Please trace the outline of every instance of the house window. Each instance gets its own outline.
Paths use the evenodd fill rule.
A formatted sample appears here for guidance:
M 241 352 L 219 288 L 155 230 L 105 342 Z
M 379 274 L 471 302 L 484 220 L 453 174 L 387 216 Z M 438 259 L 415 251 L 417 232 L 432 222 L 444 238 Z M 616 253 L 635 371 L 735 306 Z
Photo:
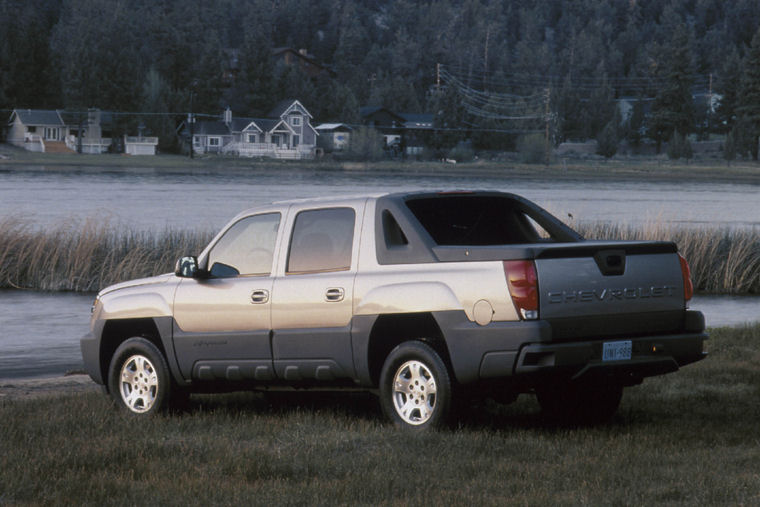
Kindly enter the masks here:
M 200 138 L 197 136 L 193 136 L 193 142 L 194 146 L 200 147 L 199 146 L 201 145 Z
M 218 147 L 220 144 L 220 138 L 218 137 L 209 137 L 208 140 L 208 145 L 211 147 Z
M 27 129 L 28 132 L 31 133 L 36 133 L 36 126 L 29 126 Z
M 298 135 L 294 135 L 293 138 L 293 147 L 297 147 L 299 144 L 299 137 Z
M 280 142 L 280 135 L 278 134 L 273 134 L 271 137 L 271 143 L 275 145 L 275 146 L 279 146 Z
M 257 142 L 257 138 L 256 134 L 248 134 L 247 138 L 247 142 L 250 143 L 255 143 Z
M 290 122 L 292 126 L 300 126 L 301 124 L 301 117 L 299 116 L 291 116 L 290 118 Z

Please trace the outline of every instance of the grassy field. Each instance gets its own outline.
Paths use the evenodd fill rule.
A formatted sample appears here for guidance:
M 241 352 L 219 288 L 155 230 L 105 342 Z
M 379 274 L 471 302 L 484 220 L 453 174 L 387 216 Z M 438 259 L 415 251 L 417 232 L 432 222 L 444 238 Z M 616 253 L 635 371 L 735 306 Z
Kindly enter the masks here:
M 184 231 L 142 232 L 114 228 L 105 223 L 86 222 L 82 223 L 63 223 L 58 227 L 42 230 L 27 221 L 11 217 L 0 220 L 0 288 L 19 288 L 52 291 L 95 291 L 113 283 L 172 271 L 176 260 L 183 255 L 200 253 L 213 235 L 208 231 Z M 760 294 L 760 231 L 721 229 L 691 229 L 658 223 L 637 227 L 592 223 L 572 224 L 588 239 L 602 239 L 675 240 L 690 264 L 696 290 L 707 293 Z
M 712 330 L 708 359 L 667 376 L 647 380 L 643 385 L 627 389 L 619 412 L 611 424 L 593 428 L 552 427 L 542 423 L 534 397 L 524 395 L 513 405 L 482 404 L 461 415 L 457 428 L 423 435 L 406 434 L 383 422 L 373 396 L 360 394 L 236 395 L 205 395 L 192 399 L 189 411 L 147 420 L 119 416 L 103 394 L 65 395 L 42 399 L 0 401 L 0 504 L 102 504 L 418 505 L 757 505 L 760 501 L 760 403 L 760 326 Z

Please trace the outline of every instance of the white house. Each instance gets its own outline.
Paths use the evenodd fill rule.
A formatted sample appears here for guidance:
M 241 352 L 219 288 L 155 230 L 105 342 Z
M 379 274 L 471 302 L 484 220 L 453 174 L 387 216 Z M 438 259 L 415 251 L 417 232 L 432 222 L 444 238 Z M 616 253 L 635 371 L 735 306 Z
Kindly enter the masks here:
M 40 152 L 72 152 L 65 146 L 65 140 L 70 131 L 57 110 L 14 109 L 9 119 L 7 143 L 21 147 L 29 151 Z
M 314 158 L 318 133 L 311 125 L 312 116 L 298 100 L 288 100 L 279 103 L 269 114 L 267 118 L 233 118 L 232 112 L 229 108 L 224 112 L 222 120 L 197 122 L 193 125 L 192 134 L 193 150 L 197 153 L 218 153 L 249 157 L 266 157 L 282 159 L 293 159 Z M 187 124 L 184 131 L 188 132 Z

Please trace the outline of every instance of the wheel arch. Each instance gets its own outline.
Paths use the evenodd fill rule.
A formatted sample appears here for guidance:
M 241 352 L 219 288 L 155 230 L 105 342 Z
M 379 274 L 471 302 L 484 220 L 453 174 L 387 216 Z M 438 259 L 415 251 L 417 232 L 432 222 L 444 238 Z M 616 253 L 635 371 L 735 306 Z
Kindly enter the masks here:
M 135 337 L 141 337 L 149 341 L 158 348 L 168 365 L 173 377 L 177 378 L 173 364 L 173 350 L 170 345 L 171 336 L 166 336 L 165 326 L 161 319 L 147 318 L 135 318 L 131 319 L 112 319 L 105 322 L 100 341 L 99 364 L 102 379 L 107 379 L 110 365 L 114 354 L 120 345 L 130 338 Z M 106 389 L 109 382 L 105 381 Z
M 373 387 L 378 385 L 383 364 L 392 350 L 402 343 L 409 341 L 420 341 L 430 346 L 441 357 L 453 381 L 456 380 L 445 338 L 441 329 L 432 313 L 425 312 L 421 313 L 395 314 L 380 315 L 376 318 L 369 334 L 367 349 L 367 362 L 369 378 Z

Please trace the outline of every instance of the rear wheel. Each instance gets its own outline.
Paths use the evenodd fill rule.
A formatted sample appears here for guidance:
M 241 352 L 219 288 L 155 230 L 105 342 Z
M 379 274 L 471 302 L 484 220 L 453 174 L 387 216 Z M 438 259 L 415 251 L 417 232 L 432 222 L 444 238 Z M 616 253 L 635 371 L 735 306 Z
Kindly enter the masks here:
M 166 408 L 170 393 L 171 380 L 167 364 L 162 354 L 154 344 L 144 338 L 136 337 L 127 340 L 118 347 L 112 359 L 109 371 L 109 390 L 117 406 L 124 411 L 135 414 L 154 414 L 162 411 Z
M 552 422 L 563 424 L 600 424 L 608 422 L 616 412 L 622 397 L 623 387 L 617 383 L 601 385 L 569 383 L 567 384 L 537 388 L 536 394 L 544 416 Z
M 387 417 L 398 427 L 415 430 L 423 430 L 433 427 L 440 427 L 447 422 L 451 408 L 452 387 L 447 368 L 435 350 L 426 344 L 418 341 L 409 341 L 401 344 L 391 351 L 386 360 L 381 371 L 380 386 L 380 399 L 382 408 Z

